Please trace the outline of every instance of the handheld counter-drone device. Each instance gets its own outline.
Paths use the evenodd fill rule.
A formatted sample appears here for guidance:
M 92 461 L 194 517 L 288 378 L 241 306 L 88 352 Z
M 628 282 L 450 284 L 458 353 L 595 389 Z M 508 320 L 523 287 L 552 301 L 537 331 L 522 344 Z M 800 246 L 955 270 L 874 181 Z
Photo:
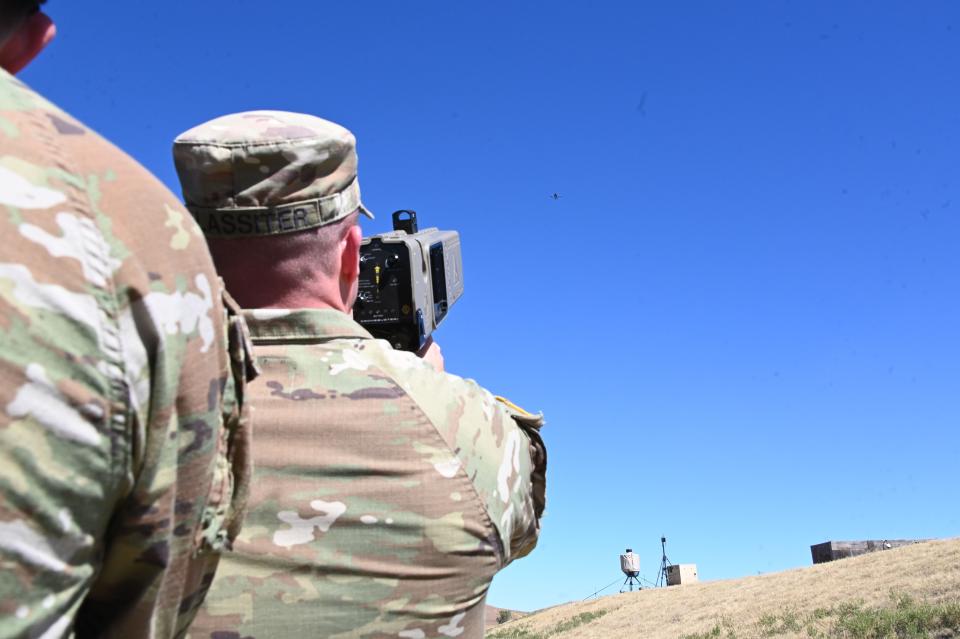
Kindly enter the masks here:
M 375 338 L 386 339 L 398 350 L 418 351 L 446 316 L 450 308 L 463 294 L 462 263 L 459 232 L 429 228 L 418 232 L 416 211 L 400 210 L 392 214 L 393 231 L 365 238 L 360 247 L 360 269 L 357 299 L 354 306 L 354 319 L 368 330 Z

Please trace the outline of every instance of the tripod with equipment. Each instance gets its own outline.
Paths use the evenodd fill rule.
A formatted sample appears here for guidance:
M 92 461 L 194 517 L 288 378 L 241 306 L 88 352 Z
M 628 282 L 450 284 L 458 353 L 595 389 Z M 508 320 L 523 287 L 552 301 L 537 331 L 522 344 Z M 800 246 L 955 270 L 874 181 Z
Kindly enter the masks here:
M 639 556 L 628 547 L 624 554 L 620 555 L 621 570 L 626 575 L 626 579 L 620 590 L 621 594 L 629 586 L 631 593 L 635 584 L 638 590 L 643 590 L 639 579 L 640 561 Z
M 662 555 L 661 562 L 655 586 L 659 587 L 667 585 L 667 575 L 668 567 L 672 565 L 666 555 L 665 550 L 666 536 L 661 536 Z

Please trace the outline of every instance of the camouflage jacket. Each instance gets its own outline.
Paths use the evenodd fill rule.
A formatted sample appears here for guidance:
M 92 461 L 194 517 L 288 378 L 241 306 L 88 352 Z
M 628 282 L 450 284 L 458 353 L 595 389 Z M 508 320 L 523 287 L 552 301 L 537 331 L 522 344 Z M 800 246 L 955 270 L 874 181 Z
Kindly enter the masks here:
M 424 639 L 428 637 L 481 638 L 485 595 L 494 574 L 512 560 L 529 552 L 537 541 L 544 502 L 545 451 L 538 431 L 543 419 L 498 400 L 475 382 L 437 371 L 412 354 L 393 350 L 386 341 L 376 340 L 350 317 L 333 310 L 263 310 L 246 313 L 262 375 L 249 389 L 256 420 L 253 483 L 245 526 L 233 549 L 225 555 L 207 599 L 190 632 L 190 637 L 261 639 L 291 637 Z
M 171 637 L 182 633 L 194 613 L 212 576 L 219 553 L 237 527 L 247 478 L 247 423 L 241 419 L 243 377 L 251 372 L 243 362 L 242 320 L 225 314 L 220 285 L 199 229 L 170 192 L 137 163 L 9 75 L 0 71 L 0 338 L 0 637 Z

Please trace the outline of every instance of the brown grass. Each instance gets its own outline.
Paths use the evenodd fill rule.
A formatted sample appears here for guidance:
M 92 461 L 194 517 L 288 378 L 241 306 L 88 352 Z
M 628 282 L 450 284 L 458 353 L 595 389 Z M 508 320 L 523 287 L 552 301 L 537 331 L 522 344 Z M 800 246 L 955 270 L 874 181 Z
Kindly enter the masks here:
M 874 619 L 900 610 L 907 617 L 915 616 L 921 608 L 928 612 L 943 604 L 951 615 L 960 609 L 960 539 L 923 543 L 774 574 L 626 593 L 547 609 L 487 631 L 487 639 L 535 639 L 559 637 L 563 639 L 610 639 L 620 637 L 641 637 L 645 639 L 738 639 L 836 637 L 894 637 L 933 636 L 942 638 L 958 636 L 954 629 L 918 634 L 906 631 L 889 634 L 875 630 L 850 631 L 847 627 L 860 621 L 858 614 Z

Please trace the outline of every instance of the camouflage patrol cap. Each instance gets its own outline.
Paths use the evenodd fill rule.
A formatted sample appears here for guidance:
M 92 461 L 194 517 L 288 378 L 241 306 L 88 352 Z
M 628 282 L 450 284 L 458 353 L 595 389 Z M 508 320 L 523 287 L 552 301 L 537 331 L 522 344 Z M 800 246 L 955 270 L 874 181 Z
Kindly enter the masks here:
M 332 223 L 358 210 L 368 217 L 374 217 L 361 201 L 357 175 L 357 158 L 354 134 L 339 125 L 311 115 L 277 111 L 253 111 L 222 116 L 190 129 L 175 139 L 173 153 L 185 203 L 208 237 L 248 237 L 295 232 Z

